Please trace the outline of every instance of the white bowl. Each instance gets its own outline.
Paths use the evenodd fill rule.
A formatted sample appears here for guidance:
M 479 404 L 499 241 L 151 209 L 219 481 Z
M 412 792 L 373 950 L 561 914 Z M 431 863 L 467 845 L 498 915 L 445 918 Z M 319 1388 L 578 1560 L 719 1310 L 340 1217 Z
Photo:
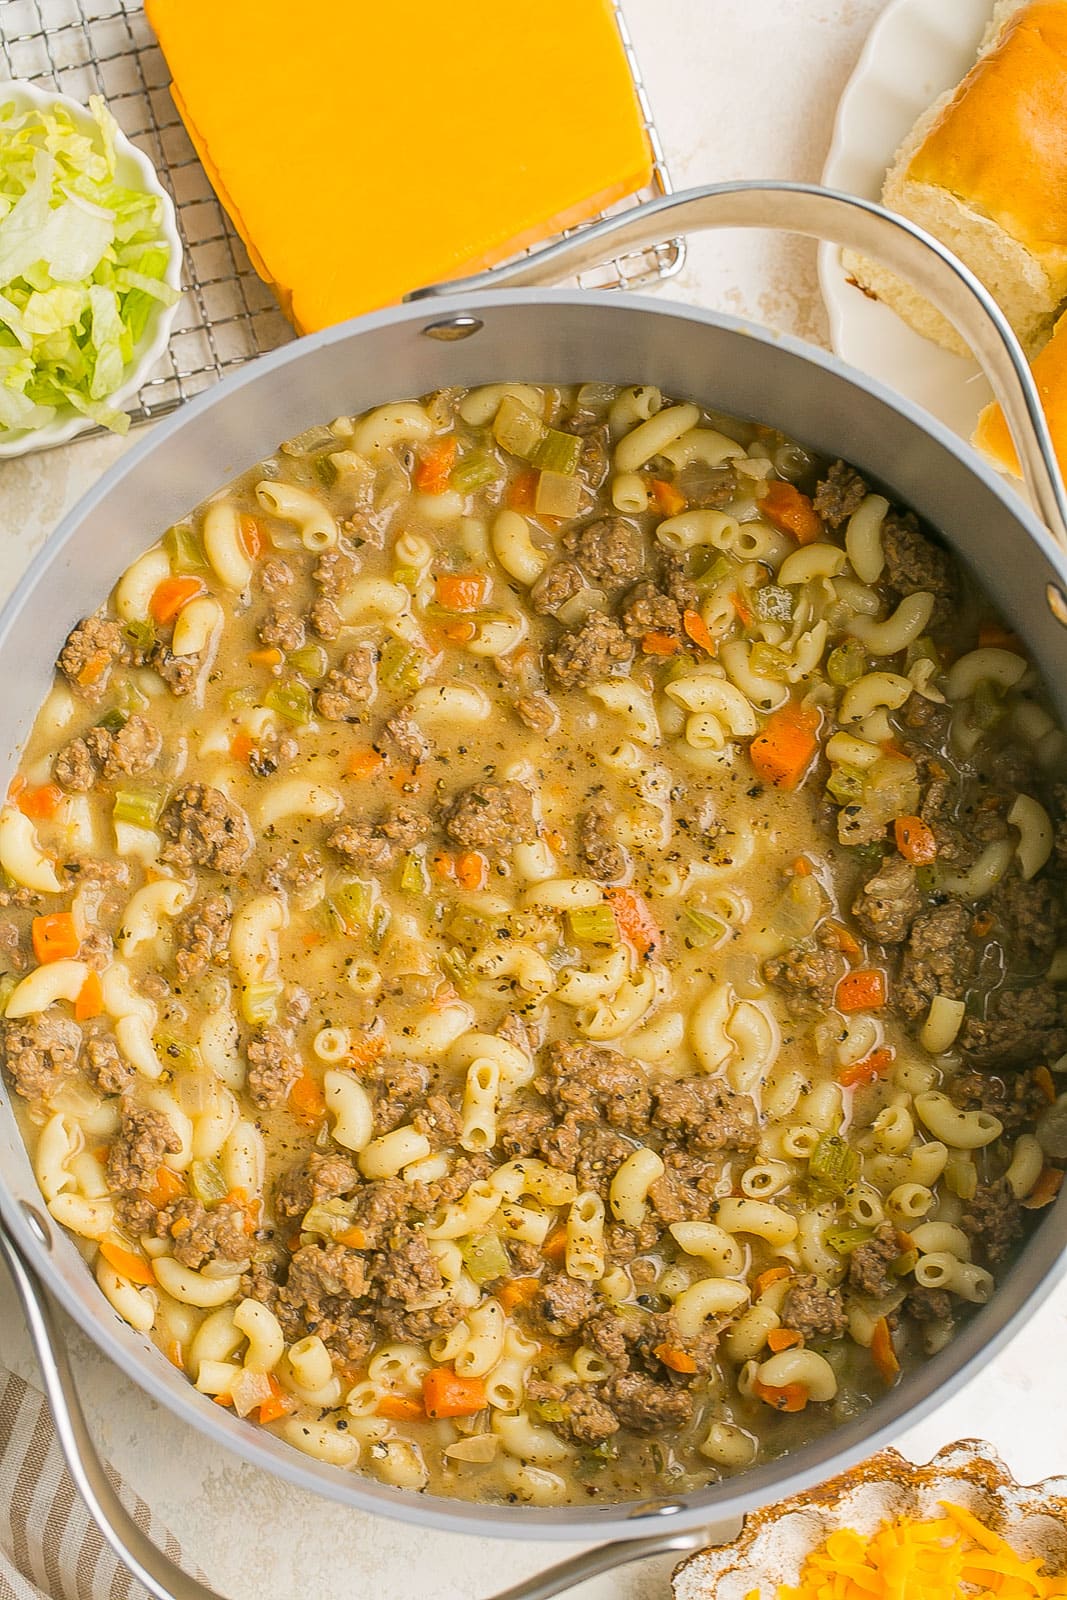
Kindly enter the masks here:
M 161 234 L 169 251 L 164 281 L 180 295 L 181 287 L 182 252 L 173 202 L 161 184 L 151 161 L 119 131 L 115 137 L 117 179 L 126 187 L 156 196 L 161 202 Z M 156 302 L 119 387 L 107 398 L 121 408 L 134 397 L 165 350 L 179 303 L 168 306 Z M 0 459 L 62 444 L 94 425 L 93 419 L 71 409 L 61 408 L 52 421 L 38 428 L 0 432 Z M 91 133 L 97 127 L 87 107 L 64 95 L 43 90 L 27 82 L 16 80 L 0 83 L 0 104 L 14 103 L 17 108 L 66 109 L 78 125 Z

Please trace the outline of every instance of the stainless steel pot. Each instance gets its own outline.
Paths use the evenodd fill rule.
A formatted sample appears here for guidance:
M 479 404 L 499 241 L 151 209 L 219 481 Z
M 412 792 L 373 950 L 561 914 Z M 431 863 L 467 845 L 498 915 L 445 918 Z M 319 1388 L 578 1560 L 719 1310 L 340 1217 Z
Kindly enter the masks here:
M 1067 502 L 1026 362 L 1003 317 L 977 281 L 933 240 L 872 204 L 807 186 L 752 182 L 694 190 L 626 213 L 508 268 L 427 292 L 410 303 L 310 337 L 252 364 L 157 428 L 118 463 L 66 518 L 34 563 L 0 618 L 0 654 L 7 684 L 0 725 L 12 763 L 46 691 L 58 647 L 71 620 L 102 599 L 106 588 L 149 541 L 198 502 L 288 438 L 329 417 L 449 385 L 476 385 L 510 376 L 552 384 L 586 380 L 655 382 L 668 392 L 773 424 L 821 453 L 845 457 L 927 518 L 965 560 L 1027 642 L 1067 717 Z M 787 1457 L 701 1491 L 631 1504 L 537 1509 L 484 1506 L 408 1493 L 313 1461 L 203 1397 L 107 1305 L 74 1246 L 47 1214 L 9 1106 L 0 1107 L 0 1245 L 26 1311 L 59 1432 L 75 1481 L 113 1547 L 159 1600 L 218 1600 L 147 1543 L 114 1497 L 89 1438 L 55 1324 L 54 1300 L 125 1373 L 183 1420 L 263 1469 L 334 1500 L 436 1528 L 508 1537 L 616 1540 L 509 1592 L 511 1599 L 548 1595 L 623 1561 L 706 1542 L 745 1512 L 814 1484 L 884 1444 L 968 1379 L 1031 1313 L 1059 1275 L 1067 1192 L 1047 1217 L 993 1296 L 947 1347 L 860 1417 Z M 822 352 L 724 316 L 616 293 L 546 292 L 539 288 L 609 256 L 686 230 L 722 226 L 778 227 L 853 246 L 907 276 L 947 314 L 979 357 L 1009 418 L 1039 518 L 967 446 L 922 411 Z

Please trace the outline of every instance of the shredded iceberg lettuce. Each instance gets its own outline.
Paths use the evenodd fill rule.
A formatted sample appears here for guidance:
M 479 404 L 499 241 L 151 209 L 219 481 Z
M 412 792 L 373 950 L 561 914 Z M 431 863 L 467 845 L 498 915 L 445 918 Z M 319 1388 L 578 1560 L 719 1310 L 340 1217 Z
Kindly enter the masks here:
M 93 135 L 78 126 L 64 106 L 24 110 L 0 100 L 0 432 L 37 428 L 72 409 L 117 432 L 126 432 L 130 419 L 108 401 L 121 384 L 156 304 L 171 305 L 178 296 L 164 280 L 170 253 L 161 228 L 159 197 L 122 186 L 116 179 L 115 121 L 100 97 L 93 97 L 88 104 L 96 126 Z

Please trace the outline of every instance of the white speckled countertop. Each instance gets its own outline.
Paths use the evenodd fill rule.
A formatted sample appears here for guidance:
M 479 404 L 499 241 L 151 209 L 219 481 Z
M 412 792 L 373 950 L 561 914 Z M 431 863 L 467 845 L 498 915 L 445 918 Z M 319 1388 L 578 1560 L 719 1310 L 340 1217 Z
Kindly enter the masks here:
M 90 1421 L 104 1451 L 165 1520 L 219 1590 L 234 1600 L 306 1600 L 374 1594 L 378 1600 L 475 1600 L 573 1552 L 574 1546 L 480 1540 L 413 1529 L 321 1502 L 247 1467 L 160 1410 L 71 1330 L 72 1351 Z M 821 167 L 838 96 L 883 0 L 624 0 L 627 14 L 676 185 L 750 176 L 815 179 Z M 1065 1286 L 968 1389 L 898 1441 L 907 1454 L 924 1461 L 946 1441 L 975 1433 L 993 1442 L 1020 1480 L 1030 1481 L 1067 1468 L 1060 1417 L 1067 1402 L 1067 1374 L 1058 1371 L 1057 1354 L 1067 1342 L 1067 1291 Z M 729 233 L 692 240 L 685 271 L 660 293 L 746 315 L 816 341 L 825 340 L 826 325 L 816 285 L 814 245 L 793 239 Z M 6 593 L 63 512 L 125 447 L 119 441 L 95 440 L 0 465 L 0 593 Z M 660 1562 L 597 1581 L 581 1590 L 584 1599 L 666 1595 L 670 1562 Z M 0 1358 L 31 1378 L 34 1370 L 12 1292 L 0 1274 Z

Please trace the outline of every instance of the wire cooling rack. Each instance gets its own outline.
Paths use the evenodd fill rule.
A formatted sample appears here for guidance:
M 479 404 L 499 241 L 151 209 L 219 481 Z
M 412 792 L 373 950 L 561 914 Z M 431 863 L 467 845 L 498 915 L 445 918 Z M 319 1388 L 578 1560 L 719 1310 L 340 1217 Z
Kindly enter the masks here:
M 149 158 L 174 198 L 184 253 L 183 294 L 166 354 L 129 409 L 134 422 L 156 419 L 202 391 L 237 366 L 292 339 L 295 334 L 252 267 L 244 247 L 221 206 L 176 111 L 170 92 L 168 69 L 138 0 L 0 0 L 0 76 L 26 80 L 85 102 L 94 92 L 104 96 L 123 131 Z M 684 262 L 684 241 L 677 238 L 616 259 L 582 275 L 578 282 L 589 288 L 635 287 L 674 275 Z M 620 2 L 615 0 L 616 19 L 630 64 L 654 159 L 653 180 L 645 190 L 603 213 L 614 214 L 643 200 L 670 192 L 670 179 Z

